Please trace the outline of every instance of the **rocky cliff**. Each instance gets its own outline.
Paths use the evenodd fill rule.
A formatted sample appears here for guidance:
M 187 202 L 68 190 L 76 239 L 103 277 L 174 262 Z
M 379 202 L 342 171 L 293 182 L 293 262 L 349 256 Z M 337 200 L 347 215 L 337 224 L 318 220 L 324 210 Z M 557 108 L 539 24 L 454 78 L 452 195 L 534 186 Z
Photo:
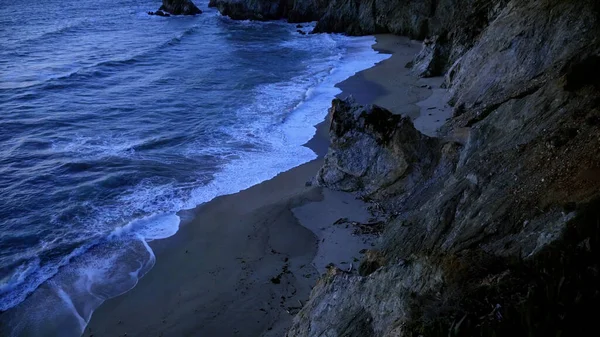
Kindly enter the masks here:
M 329 3 L 329 0 L 210 0 L 209 7 L 216 7 L 222 14 L 237 20 L 256 20 L 261 21 L 287 18 L 289 22 L 304 22 L 315 21 L 322 17 Z
M 445 85 L 451 91 L 454 114 L 437 139 L 423 136 L 408 121 L 376 106 L 361 107 L 349 101 L 334 100 L 332 107 L 331 148 L 316 179 L 320 185 L 355 192 L 378 203 L 389 216 L 380 247 L 366 255 L 358 274 L 331 268 L 314 288 L 310 299 L 295 318 L 289 336 L 573 336 L 594 328 L 600 291 L 600 93 L 600 2 L 593 0 L 331 0 L 315 29 L 358 34 L 389 32 L 425 39 L 422 51 L 411 65 L 420 76 L 446 75 Z

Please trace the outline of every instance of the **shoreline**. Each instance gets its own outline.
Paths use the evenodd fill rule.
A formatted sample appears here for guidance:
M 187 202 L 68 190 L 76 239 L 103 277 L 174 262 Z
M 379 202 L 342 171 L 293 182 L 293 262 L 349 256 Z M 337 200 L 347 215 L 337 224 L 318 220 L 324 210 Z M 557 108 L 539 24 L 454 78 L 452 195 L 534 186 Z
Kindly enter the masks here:
M 137 286 L 125 294 L 108 300 L 95 311 L 83 336 L 112 336 L 187 335 L 201 333 L 208 336 L 283 336 L 293 317 L 307 298 L 318 277 L 324 272 L 326 264 L 333 263 L 344 269 L 353 265 L 356 270 L 359 252 L 374 246 L 377 238 L 353 235 L 352 228 L 331 225 L 343 216 L 351 221 L 366 222 L 370 216 L 365 204 L 349 194 L 307 185 L 321 166 L 329 144 L 327 116 L 316 128 L 315 136 L 305 144 L 317 154 L 319 158 L 282 173 L 271 179 L 234 194 L 221 196 L 184 213 L 179 231 L 174 236 L 149 243 L 156 256 L 156 264 L 139 282 Z M 422 87 L 421 80 L 404 68 L 405 61 L 421 45 L 406 38 L 388 35 L 376 35 L 377 43 L 371 47 L 378 52 L 390 52 L 393 56 L 335 85 L 343 91 L 338 98 L 352 93 L 360 104 L 378 104 L 397 113 L 405 113 L 415 120 L 420 118 L 422 109 L 417 103 L 431 98 L 432 90 Z M 400 66 L 404 71 L 399 75 Z

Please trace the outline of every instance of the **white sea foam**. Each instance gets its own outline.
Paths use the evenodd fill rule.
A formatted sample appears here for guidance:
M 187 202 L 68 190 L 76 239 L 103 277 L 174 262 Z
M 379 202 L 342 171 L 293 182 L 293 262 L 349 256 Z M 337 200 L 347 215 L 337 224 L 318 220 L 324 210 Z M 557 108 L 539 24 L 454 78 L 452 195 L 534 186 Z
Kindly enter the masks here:
M 308 45 L 304 48 L 329 47 L 336 45 L 345 46 L 348 52 L 340 54 L 322 62 L 308 66 L 307 71 L 311 76 L 296 78 L 288 82 L 264 86 L 258 89 L 256 103 L 237 113 L 249 115 L 249 120 L 257 120 L 247 125 L 225 130 L 235 138 L 240 139 L 258 134 L 263 138 L 264 147 L 270 149 L 266 152 L 240 154 L 239 158 L 230 162 L 218 172 L 210 183 L 195 189 L 190 200 L 186 203 L 185 208 L 192 208 L 201 203 L 209 201 L 217 196 L 235 193 L 272 178 L 278 174 L 316 158 L 316 153 L 302 145 L 309 141 L 315 134 L 315 125 L 323 121 L 333 98 L 342 91 L 334 85 L 361 71 L 368 68 L 388 58 L 389 55 L 376 53 L 370 48 L 375 42 L 375 37 L 347 37 L 339 35 L 318 35 L 319 41 Z M 266 122 L 259 119 L 259 111 L 266 109 L 272 113 L 267 116 L 273 120 Z M 294 41 L 284 43 L 304 46 L 304 41 Z

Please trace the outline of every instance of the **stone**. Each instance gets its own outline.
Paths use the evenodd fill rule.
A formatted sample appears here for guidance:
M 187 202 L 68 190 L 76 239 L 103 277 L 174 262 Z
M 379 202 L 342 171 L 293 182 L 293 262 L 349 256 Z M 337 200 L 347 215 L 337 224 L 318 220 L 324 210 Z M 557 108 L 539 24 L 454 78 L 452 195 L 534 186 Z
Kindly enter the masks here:
M 218 9 L 221 14 L 237 20 L 255 20 L 260 21 L 286 19 L 290 22 L 294 23 L 316 21 L 323 15 L 330 0 L 210 0 L 209 7 L 214 7 Z
M 163 0 L 162 5 L 159 9 L 159 11 L 163 11 L 175 15 L 195 15 L 203 13 L 191 0 Z
M 387 195 L 405 190 L 426 176 L 437 161 L 439 145 L 437 140 L 424 135 L 415 129 L 409 118 L 393 114 L 389 111 L 376 105 L 362 106 L 354 103 L 351 97 L 345 100 L 334 99 L 329 112 L 332 117 L 330 131 L 331 145 L 316 179 L 319 185 L 338 190 L 353 192 L 359 191 L 362 195 L 380 199 Z
M 412 66 L 413 72 L 417 74 L 420 77 L 434 77 L 443 75 L 446 69 L 450 52 L 451 50 L 446 34 L 442 34 L 425 40 L 423 43 L 422 49 L 412 62 Z M 428 86 L 429 90 L 432 87 Z
M 576 335 L 582 329 L 595 328 L 595 314 L 600 295 L 600 266 L 597 249 L 600 244 L 600 182 L 597 166 L 600 161 L 600 120 L 597 60 L 600 54 L 600 5 L 593 0 L 569 1 L 440 0 L 422 2 L 429 8 L 412 22 L 427 22 L 427 49 L 412 66 L 445 75 L 456 115 L 442 127 L 439 139 L 420 138 L 399 116 L 391 118 L 377 109 L 335 99 L 332 105 L 331 148 L 316 179 L 323 186 L 364 194 L 386 205 L 385 210 L 389 215 L 378 249 L 385 261 L 405 261 L 401 263 L 378 263 L 366 258 L 362 274 L 329 273 L 319 280 L 289 331 L 287 336 L 393 336 L 504 335 L 534 330 L 536 335 Z M 352 34 L 391 30 L 393 22 L 410 35 L 419 32 L 391 8 L 386 14 L 382 1 L 337 0 L 320 25 L 321 31 L 337 30 Z M 416 13 L 417 4 L 407 0 L 396 7 Z M 443 57 L 437 66 L 435 54 L 438 47 L 448 48 Z M 442 44 L 435 37 L 447 31 L 446 42 Z M 400 135 L 412 135 L 399 142 L 394 139 Z M 460 145 L 448 139 L 460 139 Z
M 385 266 L 386 262 L 386 258 L 382 252 L 375 250 L 367 250 L 360 264 L 358 269 L 359 275 L 363 276 L 367 276 L 371 274 L 381 267 Z

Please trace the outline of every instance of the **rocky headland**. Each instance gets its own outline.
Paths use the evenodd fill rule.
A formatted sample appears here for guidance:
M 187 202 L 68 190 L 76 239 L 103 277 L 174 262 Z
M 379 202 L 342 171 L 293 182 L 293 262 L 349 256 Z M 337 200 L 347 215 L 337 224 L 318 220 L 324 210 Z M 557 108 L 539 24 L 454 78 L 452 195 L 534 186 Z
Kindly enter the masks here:
M 286 19 L 290 22 L 303 22 L 316 21 L 324 15 L 329 4 L 329 0 L 308 0 L 304 1 L 292 0 L 210 0 L 209 7 L 216 7 L 222 14 L 237 20 L 255 20 L 262 21 L 269 20 Z
M 210 4 L 232 18 L 264 20 L 286 18 L 290 21 L 319 20 L 314 32 L 341 32 L 352 35 L 392 33 L 423 40 L 422 50 L 407 66 L 420 77 L 444 76 L 444 86 L 449 92 L 453 114 L 434 138 L 420 133 L 409 118 L 396 115 L 379 106 L 361 106 L 350 100 L 334 100 L 331 110 L 330 149 L 315 179 L 322 187 L 354 192 L 377 207 L 386 216 L 380 245 L 366 254 L 357 273 L 331 267 L 312 290 L 311 297 L 294 319 L 289 336 L 570 336 L 595 326 L 600 279 L 598 246 L 600 238 L 600 4 L 593 0 L 431 0 L 427 1 L 357 0 L 308 1 L 212 0 Z

